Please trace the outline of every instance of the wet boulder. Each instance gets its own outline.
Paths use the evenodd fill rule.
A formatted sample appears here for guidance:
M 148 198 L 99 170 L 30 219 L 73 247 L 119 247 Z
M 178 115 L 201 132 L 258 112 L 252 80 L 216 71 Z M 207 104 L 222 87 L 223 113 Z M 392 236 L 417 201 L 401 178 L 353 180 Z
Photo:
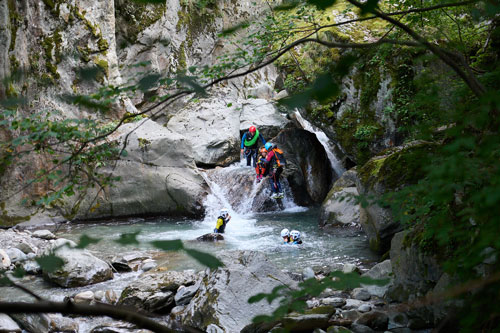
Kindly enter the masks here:
M 344 173 L 333 185 L 322 204 L 320 210 L 319 223 L 321 227 L 338 226 L 353 226 L 359 224 L 359 212 L 360 208 L 355 198 L 358 194 L 356 183 L 357 174 L 355 170 L 349 170 Z
M 105 281 L 113 278 L 113 273 L 111 268 L 107 263 L 91 254 L 89 251 L 80 249 L 73 248 L 63 244 L 68 240 L 59 239 L 54 245 L 53 249 L 49 253 L 53 254 L 62 260 L 63 266 L 53 271 L 42 267 L 42 271 L 47 279 L 63 287 L 70 288 L 84 286 Z
M 46 333 L 50 331 L 50 326 L 51 320 L 48 314 L 35 314 L 19 313 L 17 314 L 12 314 L 11 316 L 17 323 L 20 327 L 29 332 L 36 333 Z
M 150 256 L 143 253 L 137 252 L 129 252 L 131 253 L 126 253 L 115 256 L 111 261 L 111 264 L 116 271 L 120 272 L 124 272 L 137 271 L 142 264 L 146 260 L 151 259 Z
M 224 236 L 222 234 L 216 233 L 208 233 L 206 234 L 205 234 L 196 238 L 197 241 L 209 242 L 213 242 L 220 241 L 224 240 Z
M 77 218 L 90 218 L 155 214 L 169 214 L 187 216 L 201 216 L 204 212 L 203 200 L 208 190 L 207 184 L 198 172 L 192 156 L 193 152 L 185 137 L 149 119 L 137 123 L 123 124 L 114 138 L 121 143 L 127 140 L 127 154 L 122 156 L 118 161 L 112 172 L 115 177 L 120 177 L 120 181 L 114 183 L 105 196 L 97 195 L 98 189 L 93 192 L 89 192 L 85 200 L 81 203 Z M 93 200 L 97 196 L 97 201 Z
M 149 273 L 143 273 L 140 278 L 130 284 L 124 289 L 118 302 L 119 305 L 129 306 L 154 312 L 163 313 L 170 309 L 174 306 L 174 295 L 180 286 L 189 286 L 195 284 L 197 276 L 190 272 L 181 272 L 167 271 L 169 272 Z
M 0 332 L 17 333 L 21 333 L 21 329 L 19 326 L 12 318 L 5 314 L 0 313 Z
M 379 331 L 385 331 L 388 327 L 389 318 L 388 315 L 382 312 L 378 311 L 371 311 L 373 312 L 365 313 L 359 317 L 361 318 L 356 320 L 356 324 L 364 325 L 369 327 L 374 330 Z
M 272 139 L 284 153 L 287 163 L 282 176 L 288 181 L 295 202 L 299 205 L 307 205 L 323 202 L 331 187 L 332 181 L 332 171 L 331 166 L 324 148 L 318 140 L 315 134 L 302 129 L 292 128 L 288 128 L 281 131 L 278 136 Z
M 251 304 L 247 303 L 249 298 L 259 293 L 270 293 L 274 287 L 285 285 L 295 289 L 297 283 L 267 260 L 262 253 L 245 251 L 226 252 L 219 257 L 226 266 L 210 272 L 201 280 L 200 288 L 185 310 L 180 313 L 177 318 L 182 324 L 206 330 L 210 324 L 216 325 L 226 332 L 240 332 L 245 327 L 251 324 L 252 318 L 259 315 L 272 313 L 278 307 L 278 302 L 268 303 L 265 299 Z

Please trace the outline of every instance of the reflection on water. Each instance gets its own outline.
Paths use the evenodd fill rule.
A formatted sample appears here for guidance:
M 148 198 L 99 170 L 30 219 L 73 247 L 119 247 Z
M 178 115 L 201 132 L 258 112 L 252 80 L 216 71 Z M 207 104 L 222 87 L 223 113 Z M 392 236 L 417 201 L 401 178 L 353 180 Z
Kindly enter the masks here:
M 228 250 L 246 250 L 263 251 L 278 267 L 297 272 L 308 266 L 326 266 L 331 267 L 341 263 L 355 263 L 362 266 L 375 261 L 379 258 L 369 251 L 366 237 L 360 231 L 353 229 L 338 229 L 327 232 L 318 228 L 318 209 L 300 209 L 292 211 L 275 213 L 240 215 L 235 212 L 231 212 L 232 218 L 226 227 L 225 242 L 210 243 L 194 241 L 197 237 L 212 231 L 215 225 L 216 212 L 209 214 L 204 221 L 162 219 L 135 221 L 131 223 L 88 224 L 72 225 L 70 229 L 59 232 L 58 236 L 77 241 L 82 234 L 101 239 L 99 243 L 90 245 L 88 249 L 96 252 L 102 257 L 110 257 L 120 253 L 139 250 L 155 251 L 149 243 L 154 240 L 163 240 L 182 239 L 186 247 L 193 248 L 214 254 Z M 178 270 L 189 269 L 201 269 L 202 267 L 183 253 L 154 253 L 157 262 L 168 269 Z M 304 243 L 300 248 L 281 244 L 280 232 L 282 228 L 296 229 L 301 232 Z M 114 241 L 122 234 L 140 231 L 137 238 L 141 243 L 122 246 Z

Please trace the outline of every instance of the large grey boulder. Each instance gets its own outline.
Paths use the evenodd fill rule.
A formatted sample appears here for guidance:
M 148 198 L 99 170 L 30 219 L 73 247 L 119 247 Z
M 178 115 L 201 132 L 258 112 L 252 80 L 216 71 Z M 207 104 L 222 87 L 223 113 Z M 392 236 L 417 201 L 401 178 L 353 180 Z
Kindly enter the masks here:
M 179 272 L 170 271 L 158 273 L 143 273 L 140 278 L 128 285 L 123 291 L 118 304 L 144 310 L 161 313 L 173 307 L 174 303 L 174 293 L 182 286 L 190 286 L 195 284 L 197 276 L 190 272 Z
M 189 216 L 201 215 L 204 211 L 202 201 L 207 192 L 207 186 L 203 178 L 198 173 L 192 157 L 193 153 L 185 138 L 181 135 L 171 131 L 151 120 L 147 119 L 140 122 L 127 124 L 120 128 L 120 134 L 117 140 L 122 143 L 127 140 L 127 156 L 122 156 L 113 171 L 113 176 L 117 176 L 121 179 L 114 184 L 105 195 L 99 195 L 97 201 L 93 202 L 95 195 L 89 195 L 87 200 L 81 206 L 79 217 L 126 216 L 144 214 L 171 214 Z
M 442 275 L 442 269 L 437 259 L 422 252 L 418 245 L 414 244 L 407 240 L 409 233 L 408 231 L 398 232 L 393 238 L 390 253 L 392 269 L 394 276 L 394 284 L 390 289 L 388 293 L 391 298 L 401 302 L 425 295 L 429 291 L 435 287 Z
M 283 151 L 287 161 L 287 165 L 284 170 L 282 178 L 286 179 L 290 187 L 295 203 L 302 205 L 307 205 L 323 202 L 331 187 L 332 181 L 332 173 L 331 166 L 324 148 L 318 140 L 315 134 L 309 132 L 301 129 L 293 128 L 286 128 L 280 132 L 278 136 L 272 139 L 272 142 L 277 144 Z
M 355 198 L 358 194 L 356 186 L 357 173 L 355 169 L 346 171 L 333 185 L 322 204 L 320 210 L 319 224 L 323 227 L 327 226 L 353 226 L 359 224 L 359 212 L 360 208 Z
M 66 245 L 60 246 L 55 246 L 52 253 L 63 261 L 63 266 L 54 271 L 50 271 L 44 270 L 43 273 L 49 280 L 65 288 L 84 286 L 105 281 L 113 278 L 113 273 L 111 268 L 107 263 L 91 254 L 89 251 L 80 249 L 73 248 Z
M 361 276 L 369 277 L 373 279 L 387 279 L 389 280 L 386 285 L 380 286 L 376 285 L 364 284 L 361 285 L 372 295 L 380 297 L 384 297 L 389 289 L 392 285 L 392 268 L 391 259 L 386 260 L 377 264 L 373 267 L 367 272 Z
M 381 198 L 386 193 L 400 189 L 410 184 L 417 182 L 424 174 L 424 166 L 428 161 L 428 156 L 437 147 L 433 144 L 419 141 L 415 141 L 402 146 L 397 147 L 385 152 L 385 154 L 374 157 L 361 167 L 358 172 L 359 177 L 357 184 L 357 189 L 361 195 L 369 197 Z M 369 238 L 370 248 L 376 252 L 383 253 L 389 250 L 392 238 L 394 234 L 402 230 L 402 226 L 393 218 L 391 210 L 386 207 L 382 207 L 376 203 L 372 203 L 366 207 L 361 207 L 360 214 L 360 222 L 363 229 Z
M 250 297 L 260 293 L 268 293 L 278 286 L 287 286 L 294 289 L 298 284 L 267 260 L 263 254 L 257 252 L 239 251 L 221 255 L 220 258 L 226 266 L 210 272 L 201 281 L 200 288 L 181 316 L 180 321 L 185 325 L 205 330 L 210 324 L 215 324 L 226 332 L 239 332 L 245 327 L 251 324 L 252 318 L 259 315 L 272 313 L 278 305 L 276 301 L 271 304 L 264 300 L 251 304 L 247 302 Z
M 204 100 L 200 103 L 191 103 L 170 118 L 166 125 L 168 129 L 176 133 L 184 135 L 186 140 L 182 145 L 191 147 L 192 157 L 197 163 L 208 165 L 227 165 L 236 161 L 239 156 L 240 134 L 240 128 L 239 111 L 236 111 L 236 105 L 227 107 L 229 104 L 222 99 L 213 99 L 209 100 Z
M 284 128 L 289 122 L 276 108 L 273 103 L 270 103 L 268 99 L 260 98 L 255 99 L 248 99 L 242 102 L 239 129 L 241 134 L 248 130 L 250 126 L 254 125 L 264 137 L 267 141 L 268 140 L 278 135 L 279 131 Z
M 166 124 L 167 128 L 184 136 L 187 140 L 186 144 L 192 146 L 192 155 L 196 163 L 203 165 L 224 166 L 233 163 L 239 159 L 242 133 L 252 125 L 255 125 L 267 141 L 271 135 L 276 135 L 289 121 L 277 111 L 274 105 L 263 99 L 233 100 L 221 97 L 221 98 L 202 99 L 200 103 L 190 103 L 184 108 L 171 116 Z

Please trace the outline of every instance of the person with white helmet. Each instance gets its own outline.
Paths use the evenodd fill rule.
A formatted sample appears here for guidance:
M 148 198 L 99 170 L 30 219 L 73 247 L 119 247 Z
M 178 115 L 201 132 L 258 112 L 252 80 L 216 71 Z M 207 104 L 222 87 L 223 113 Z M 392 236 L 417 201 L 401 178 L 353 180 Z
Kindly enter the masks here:
M 228 209 L 224 208 L 225 209 L 221 209 L 220 214 L 217 219 L 216 227 L 215 228 L 213 232 L 216 233 L 223 233 L 225 232 L 225 228 L 231 217 L 229 214 Z
M 287 244 L 291 242 L 290 233 L 288 229 L 284 228 L 281 232 L 281 236 L 283 240 L 284 244 Z
M 292 244 L 302 244 L 301 236 L 300 232 L 296 230 L 292 230 L 290 233 L 290 237 L 292 242 Z

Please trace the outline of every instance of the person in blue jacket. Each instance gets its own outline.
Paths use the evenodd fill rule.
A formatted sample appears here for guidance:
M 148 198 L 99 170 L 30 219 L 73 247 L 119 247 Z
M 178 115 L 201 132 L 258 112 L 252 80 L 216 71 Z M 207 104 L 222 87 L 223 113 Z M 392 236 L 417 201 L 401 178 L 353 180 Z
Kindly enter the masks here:
M 267 144 L 264 138 L 258 131 L 255 126 L 250 126 L 249 130 L 246 132 L 244 134 L 241 141 L 241 154 L 245 156 L 247 161 L 247 166 L 251 165 L 255 168 L 256 166 L 259 143 L 259 139 L 262 143 L 261 145 Z

